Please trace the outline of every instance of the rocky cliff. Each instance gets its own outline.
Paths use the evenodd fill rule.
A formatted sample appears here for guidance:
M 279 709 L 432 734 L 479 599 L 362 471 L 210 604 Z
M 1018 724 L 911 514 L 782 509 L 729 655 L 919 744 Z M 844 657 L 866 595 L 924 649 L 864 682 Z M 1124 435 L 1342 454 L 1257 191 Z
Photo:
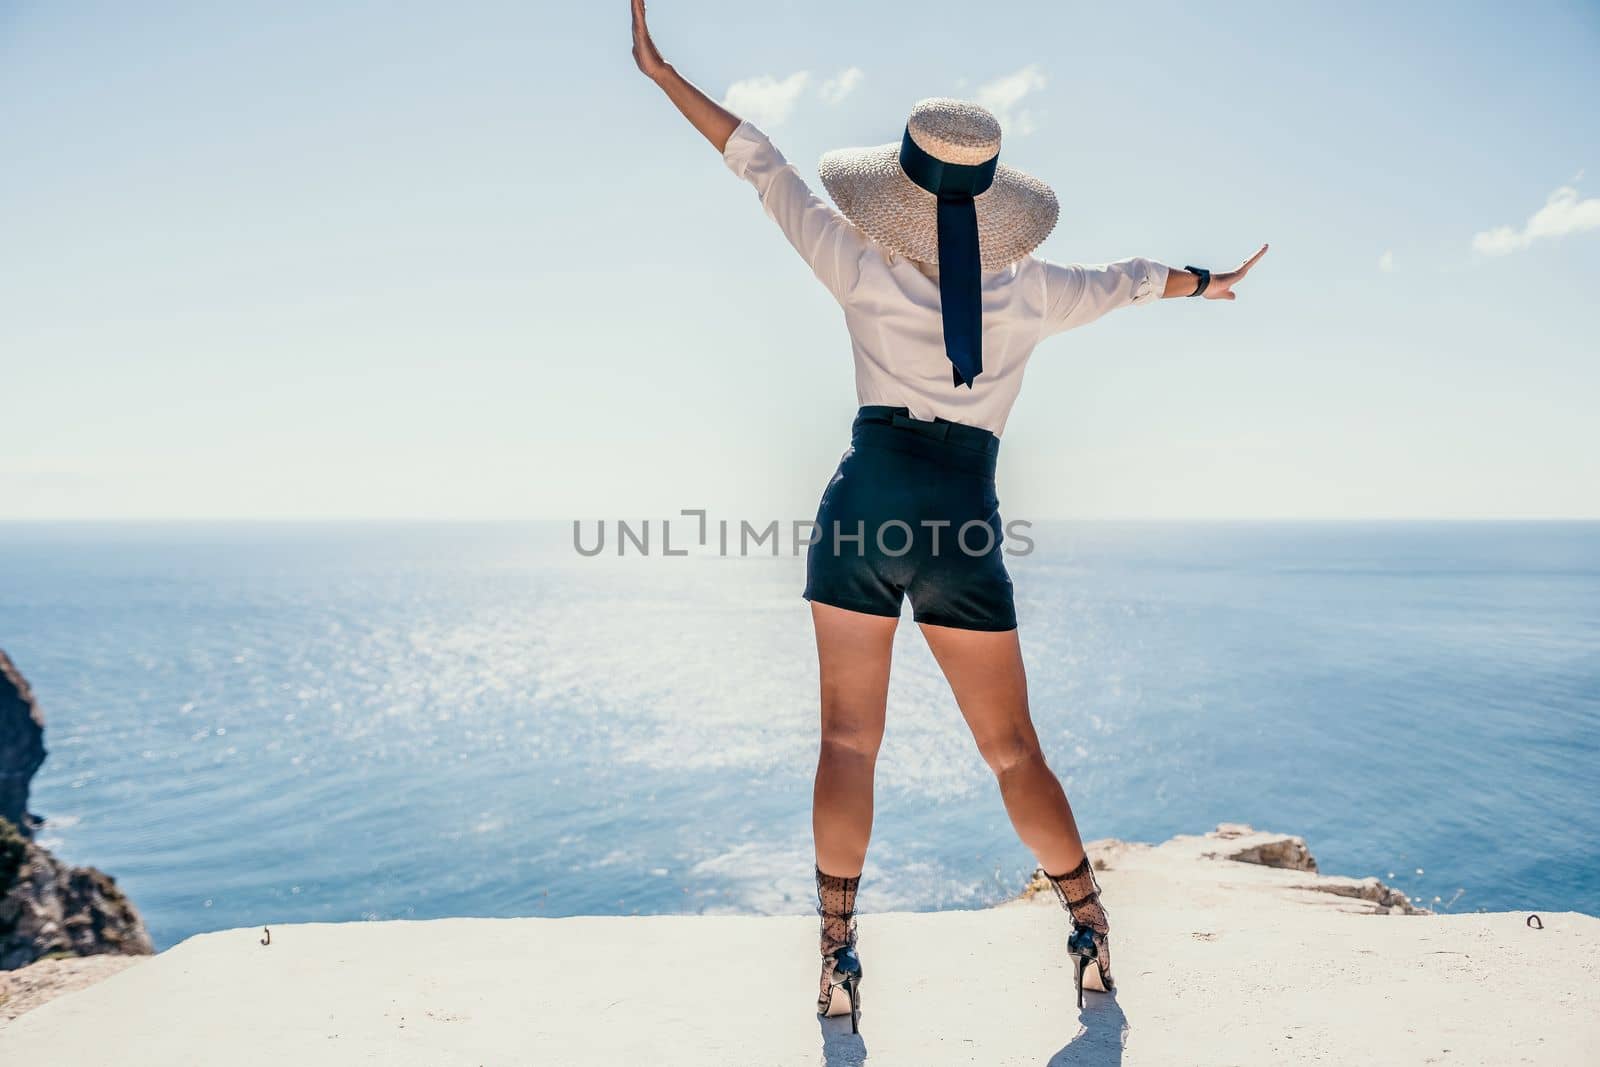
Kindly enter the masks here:
M 12 823 L 26 836 L 31 832 L 31 820 L 26 811 L 31 778 L 43 763 L 46 753 L 43 741 L 44 719 L 27 683 L 8 656 L 0 649 L 0 817 Z
M 24 839 L 8 821 L 0 820 L 0 971 L 18 968 L 50 955 L 64 953 L 81 956 L 100 954 L 145 955 L 155 950 L 139 914 L 112 877 L 92 867 L 68 867 L 35 842 Z
M 43 718 L 28 685 L 10 659 L 0 651 L 0 970 L 12 970 L 53 954 L 84 956 L 100 954 L 140 955 L 153 953 L 153 946 L 139 914 L 111 877 L 93 867 L 68 867 L 29 837 L 38 820 L 26 813 L 30 780 L 45 758 Z

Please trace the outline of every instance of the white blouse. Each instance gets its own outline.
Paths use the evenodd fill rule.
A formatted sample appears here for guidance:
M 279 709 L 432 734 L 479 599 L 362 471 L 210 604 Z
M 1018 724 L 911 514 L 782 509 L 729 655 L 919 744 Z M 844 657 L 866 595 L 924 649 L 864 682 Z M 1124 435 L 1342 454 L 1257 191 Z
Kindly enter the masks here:
M 983 271 L 983 370 L 971 388 L 954 386 L 944 344 L 937 272 L 882 248 L 814 192 L 761 131 L 747 121 L 740 124 L 727 142 L 724 158 L 730 170 L 756 187 L 764 208 L 842 307 L 853 348 L 858 403 L 905 407 L 920 420 L 939 417 L 1001 433 L 1020 389 L 1028 357 L 1043 338 L 1093 321 L 1113 309 L 1160 299 L 1170 268 L 1141 257 L 1098 266 L 1060 265 L 1030 255 L 1000 271 Z

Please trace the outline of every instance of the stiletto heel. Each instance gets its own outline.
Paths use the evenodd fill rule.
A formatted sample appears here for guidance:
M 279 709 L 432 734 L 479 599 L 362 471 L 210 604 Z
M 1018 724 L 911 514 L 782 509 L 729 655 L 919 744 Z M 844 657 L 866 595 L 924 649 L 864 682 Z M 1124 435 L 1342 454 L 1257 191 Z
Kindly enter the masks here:
M 1111 986 L 1102 962 L 1101 950 L 1103 942 L 1102 936 L 1088 926 L 1076 925 L 1068 943 L 1068 949 L 1076 963 L 1076 984 L 1077 1006 L 1081 1010 L 1084 1006 L 1085 975 L 1093 964 L 1094 991 L 1108 992 Z
M 832 967 L 828 978 L 829 988 L 825 1006 L 819 1006 L 819 1013 L 827 1017 L 832 1017 L 844 1014 L 844 1005 L 838 995 L 842 990 L 848 1003 L 852 1024 L 852 1033 L 859 1033 L 860 996 L 859 987 L 863 973 L 859 958 L 851 946 L 843 946 L 824 960 L 824 968 Z

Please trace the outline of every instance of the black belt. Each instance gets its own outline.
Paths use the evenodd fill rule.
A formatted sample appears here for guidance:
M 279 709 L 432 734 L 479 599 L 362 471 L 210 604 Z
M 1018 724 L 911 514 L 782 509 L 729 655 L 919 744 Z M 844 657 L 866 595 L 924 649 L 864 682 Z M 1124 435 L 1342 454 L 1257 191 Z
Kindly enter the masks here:
M 993 433 L 983 428 L 954 422 L 938 417 L 931 421 L 918 419 L 911 416 L 908 408 L 883 405 L 865 405 L 858 409 L 857 421 L 889 425 L 989 455 L 998 455 L 1000 440 Z

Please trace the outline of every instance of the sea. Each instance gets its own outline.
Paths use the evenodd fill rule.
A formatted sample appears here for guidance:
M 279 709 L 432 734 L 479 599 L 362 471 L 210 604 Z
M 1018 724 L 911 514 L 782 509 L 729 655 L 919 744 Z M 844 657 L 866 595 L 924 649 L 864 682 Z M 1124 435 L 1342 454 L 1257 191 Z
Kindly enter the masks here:
M 616 540 L 591 557 L 597 526 L 566 523 L 11 523 L 0 524 L 0 643 L 29 679 L 44 710 L 49 757 L 33 783 L 42 840 L 66 860 L 111 872 L 143 913 L 159 948 L 204 931 L 295 922 L 590 914 L 807 913 L 814 905 L 809 805 L 817 743 L 817 675 L 800 557 L 708 548 L 670 556 Z M 1575 522 L 1035 523 L 1032 552 L 1011 559 L 1037 730 L 1088 837 L 1157 841 L 1235 821 L 1304 836 L 1324 872 L 1381 878 L 1439 912 L 1600 910 L 1600 524 Z M 898 633 L 872 844 L 859 901 L 863 911 L 982 908 L 1016 894 L 1034 867 L 910 617 Z

